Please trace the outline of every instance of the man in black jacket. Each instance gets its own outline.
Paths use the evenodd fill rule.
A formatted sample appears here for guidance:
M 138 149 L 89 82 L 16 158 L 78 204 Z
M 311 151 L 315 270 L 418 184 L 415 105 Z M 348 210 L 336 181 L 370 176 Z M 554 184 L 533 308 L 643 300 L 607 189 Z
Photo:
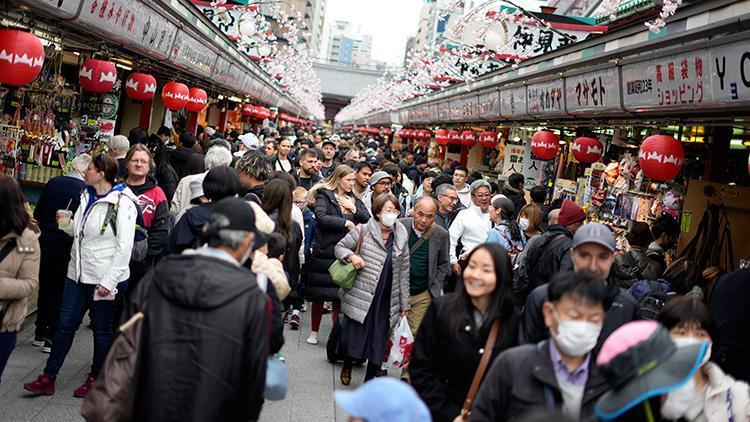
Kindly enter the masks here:
M 184 421 L 232 420 L 254 421 L 258 419 L 262 405 L 267 357 L 269 353 L 269 324 L 270 310 L 266 296 L 259 287 L 252 273 L 241 266 L 251 253 L 255 232 L 255 217 L 252 209 L 243 199 L 226 198 L 216 204 L 205 227 L 209 246 L 164 259 L 142 279 L 130 298 L 123 316 L 123 322 L 139 311 L 144 311 L 147 328 L 143 334 L 143 351 L 133 419 L 141 421 L 179 420 Z

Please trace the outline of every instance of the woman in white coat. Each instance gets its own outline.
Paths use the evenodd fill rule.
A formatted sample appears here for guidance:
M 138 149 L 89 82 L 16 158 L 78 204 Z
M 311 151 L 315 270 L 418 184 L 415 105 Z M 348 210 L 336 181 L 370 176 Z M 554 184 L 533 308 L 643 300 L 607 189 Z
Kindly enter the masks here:
M 685 386 L 667 395 L 661 406 L 660 412 L 663 419 L 674 420 L 682 418 L 690 422 L 705 422 L 746 421 L 750 420 L 750 391 L 747 383 L 736 380 L 723 372 L 717 364 L 709 361 L 711 348 L 710 346 L 701 366 L 693 378 Z M 662 308 L 657 320 L 668 329 L 673 340 L 679 346 L 708 341 L 712 345 L 718 340 L 718 328 L 710 311 L 704 303 L 690 296 L 682 296 L 671 300 Z
M 129 274 L 129 263 L 132 251 L 138 213 L 135 197 L 129 188 L 121 184 L 115 185 L 119 165 L 115 159 L 102 154 L 93 158 L 84 175 L 86 187 L 81 196 L 80 206 L 67 227 L 60 227 L 74 239 L 62 300 L 59 322 L 53 338 L 52 349 L 43 374 L 36 380 L 24 385 L 25 389 L 37 395 L 52 395 L 55 391 L 55 379 L 64 361 L 85 313 L 89 311 L 94 339 L 94 351 L 91 369 L 83 384 L 73 392 L 76 397 L 83 397 L 89 391 L 103 364 L 113 339 L 113 321 L 115 314 L 115 299 L 126 293 Z

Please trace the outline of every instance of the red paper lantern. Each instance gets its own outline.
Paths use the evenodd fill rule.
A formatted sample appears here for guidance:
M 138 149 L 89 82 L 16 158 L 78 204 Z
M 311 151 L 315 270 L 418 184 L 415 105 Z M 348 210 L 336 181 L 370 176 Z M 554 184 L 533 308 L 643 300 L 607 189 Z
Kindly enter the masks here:
M 467 147 L 472 147 L 476 144 L 477 140 L 477 136 L 475 131 L 470 130 L 466 130 L 461 133 L 461 145 Z
M 404 138 L 407 139 L 414 139 L 415 131 L 416 130 L 410 129 L 406 129 L 404 132 Z
M 640 166 L 645 176 L 656 181 L 666 182 L 674 178 L 681 170 L 684 159 L 684 149 L 682 143 L 673 137 L 665 135 L 652 135 L 644 140 L 640 148 L 638 156 Z
M 452 130 L 448 132 L 449 142 L 449 143 L 454 144 L 460 145 L 461 143 L 461 133 L 456 130 Z
M 103 60 L 93 59 L 86 59 L 79 71 L 79 81 L 83 90 L 86 92 L 102 94 L 112 90 L 117 80 L 117 72 L 114 64 Z
M 250 116 L 252 115 L 254 111 L 254 107 L 250 104 L 243 104 L 242 109 L 242 114 L 245 116 Z
M 531 151 L 537 159 L 544 160 L 549 160 L 554 158 L 557 154 L 559 147 L 559 137 L 551 131 L 543 130 L 535 133 L 532 138 L 531 145 Z
M 204 109 L 207 104 L 207 94 L 204 89 L 194 88 L 189 88 L 189 98 L 186 107 L 188 111 L 194 112 L 198 112 Z
M 166 108 L 170 110 L 179 110 L 183 108 L 187 105 L 190 95 L 189 88 L 184 84 L 176 82 L 169 82 L 162 88 L 162 101 Z
M 576 160 L 582 163 L 586 163 L 587 164 L 599 161 L 603 154 L 603 144 L 598 139 L 587 137 L 578 137 L 573 143 L 571 147 L 572 153 Z
M 0 83 L 15 86 L 21 86 L 29 83 L 35 79 L 41 71 L 44 60 L 44 49 L 41 42 L 38 37 L 28 32 L 9 29 L 4 29 L 0 31 Z
M 445 129 L 438 129 L 435 134 L 435 138 L 436 142 L 440 145 L 447 145 L 449 142 L 449 132 Z
M 492 149 L 496 147 L 497 143 L 497 133 L 489 131 L 485 131 L 480 134 L 479 139 L 480 145 L 484 148 Z
M 156 81 L 152 75 L 137 72 L 135 73 L 131 73 L 127 79 L 125 85 L 125 90 L 128 97 L 134 100 L 141 101 L 150 100 L 155 95 Z

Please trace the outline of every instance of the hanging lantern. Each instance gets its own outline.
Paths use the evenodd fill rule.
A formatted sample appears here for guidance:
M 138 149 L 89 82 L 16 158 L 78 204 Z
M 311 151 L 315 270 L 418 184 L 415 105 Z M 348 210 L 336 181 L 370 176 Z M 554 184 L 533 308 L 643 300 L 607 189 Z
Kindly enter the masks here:
M 461 133 L 461 145 L 467 147 L 471 148 L 475 145 L 477 141 L 477 137 L 476 132 L 475 132 L 471 130 L 466 130 Z
M 188 111 L 195 112 L 199 112 L 204 109 L 207 104 L 207 95 L 205 90 L 198 88 L 189 88 L 189 98 L 186 107 Z
M 426 144 L 432 137 L 432 135 L 431 131 L 427 129 L 424 129 L 420 131 L 422 136 L 421 140 Z
M 531 151 L 536 158 L 540 160 L 549 160 L 554 158 L 557 154 L 559 147 L 559 137 L 551 131 L 543 130 L 535 133 L 532 138 L 531 145 Z
M 480 134 L 479 139 L 480 144 L 483 148 L 490 149 L 495 148 L 497 144 L 497 133 L 489 131 L 485 131 Z
M 79 81 L 82 88 L 85 92 L 101 94 L 112 90 L 117 80 L 117 72 L 114 64 L 107 61 L 95 59 L 86 59 L 79 71 Z
M 150 100 L 155 95 L 156 81 L 152 75 L 137 72 L 135 73 L 131 73 L 127 79 L 125 85 L 125 90 L 128 97 L 134 100 L 141 101 Z
M 398 137 L 402 139 L 406 139 L 405 136 L 405 129 L 402 129 L 397 132 Z
M 184 84 L 172 81 L 165 84 L 162 90 L 162 101 L 166 108 L 170 110 L 179 110 L 183 108 L 187 105 L 190 95 L 189 88 Z
M 415 130 L 411 129 L 406 129 L 405 132 L 405 139 L 414 139 L 415 135 Z
M 645 139 L 640 148 L 638 156 L 640 166 L 645 176 L 656 181 L 665 182 L 673 179 L 681 170 L 684 159 L 684 149 L 682 143 L 673 137 L 665 135 L 652 135 Z
M 254 111 L 254 107 L 250 104 L 246 104 L 248 103 L 242 105 L 242 114 L 245 116 L 250 116 L 252 115 Z
M 580 137 L 575 139 L 571 147 L 572 153 L 577 161 L 587 164 L 599 161 L 603 154 L 603 144 L 598 139 L 587 137 Z
M 448 132 L 449 142 L 449 143 L 459 145 L 461 144 L 461 134 L 459 131 L 455 130 L 451 130 Z
M 440 129 L 435 132 L 435 138 L 436 142 L 440 145 L 447 145 L 449 141 L 449 137 L 448 133 L 450 133 L 445 129 Z
M 41 70 L 44 62 L 44 49 L 39 38 L 28 32 L 9 29 L 0 30 L 0 83 L 15 86 L 21 86 L 30 83 L 37 77 Z

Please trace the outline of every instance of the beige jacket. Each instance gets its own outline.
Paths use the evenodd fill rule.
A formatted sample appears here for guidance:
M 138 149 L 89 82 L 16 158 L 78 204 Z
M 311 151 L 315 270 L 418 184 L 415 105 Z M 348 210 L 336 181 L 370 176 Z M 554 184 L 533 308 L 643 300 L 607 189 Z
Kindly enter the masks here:
M 29 297 L 37 292 L 39 282 L 38 280 L 40 256 L 40 252 L 38 239 L 39 235 L 28 228 L 19 237 L 14 231 L 0 239 L 0 250 L 12 238 L 16 238 L 16 247 L 0 264 L 0 307 L 6 311 L 3 320 L 0 324 L 0 332 L 15 332 L 19 330 L 26 316 Z
M 727 375 L 714 362 L 707 362 L 701 369 L 708 378 L 708 382 L 703 400 L 696 400 L 685 415 L 685 419 L 691 422 L 723 422 L 733 420 L 737 422 L 750 421 L 750 391 L 747 383 L 738 381 Z

